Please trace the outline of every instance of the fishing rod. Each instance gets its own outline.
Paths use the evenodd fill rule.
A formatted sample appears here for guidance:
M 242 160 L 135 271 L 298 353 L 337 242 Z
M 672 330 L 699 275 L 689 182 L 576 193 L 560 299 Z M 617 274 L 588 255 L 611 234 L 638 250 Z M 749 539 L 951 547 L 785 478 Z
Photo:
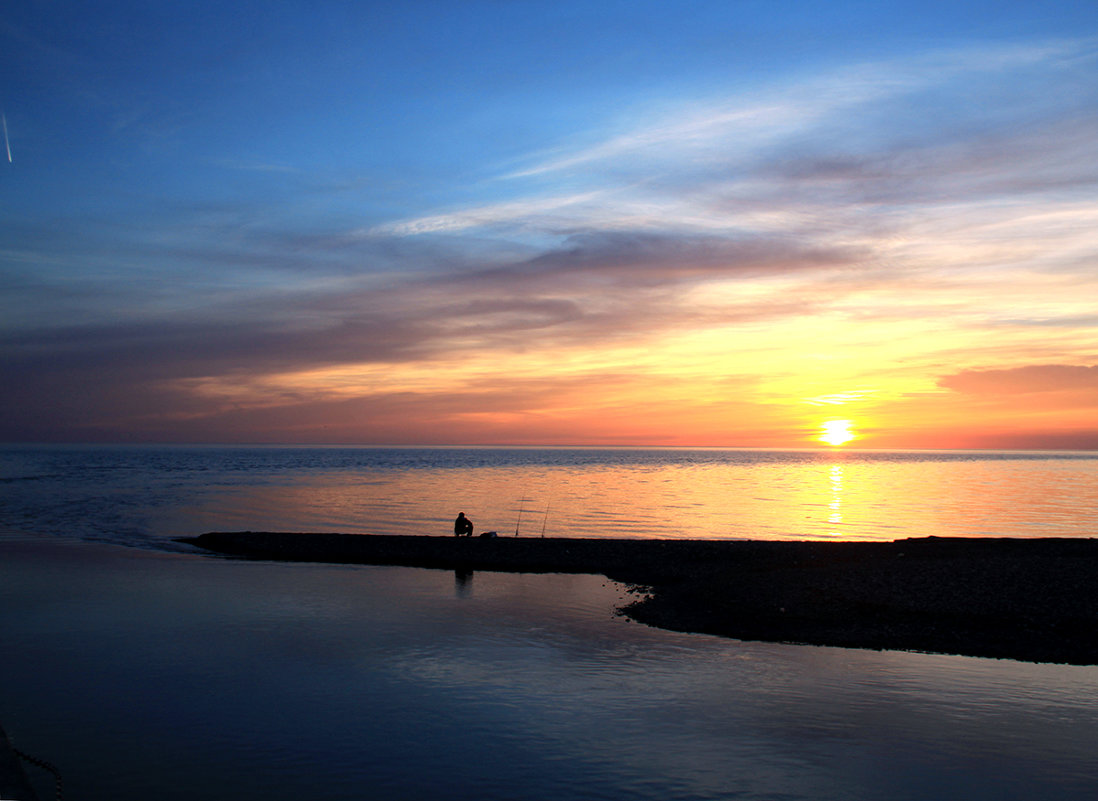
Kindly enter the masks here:
M 545 511 L 543 519 L 543 524 L 541 532 L 541 537 L 544 538 L 548 514 L 551 502 L 547 501 L 547 505 Z
M 518 537 L 519 535 L 519 525 L 521 521 L 522 514 L 526 499 L 528 498 L 524 495 L 520 503 L 520 507 L 516 524 L 515 536 Z

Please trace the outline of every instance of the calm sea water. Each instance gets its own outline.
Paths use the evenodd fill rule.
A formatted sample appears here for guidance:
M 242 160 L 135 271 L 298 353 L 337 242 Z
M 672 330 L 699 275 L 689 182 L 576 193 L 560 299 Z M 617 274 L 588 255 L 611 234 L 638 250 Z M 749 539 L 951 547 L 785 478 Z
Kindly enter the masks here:
M 1098 453 L 536 449 L 441 448 L 10 447 L 0 452 L 0 524 L 4 529 L 165 548 L 172 537 L 217 530 L 336 531 L 393 534 L 445 534 L 458 510 L 466 512 L 479 529 L 529 536 L 640 537 L 888 540 L 912 536 L 1093 536 L 1098 515 Z
M 170 538 L 210 530 L 257 529 L 445 534 L 459 508 L 481 527 L 530 536 L 892 539 L 907 536 L 1093 536 L 1098 509 L 1098 454 L 773 452 L 697 450 L 179 448 L 18 448 L 0 451 L 0 722 L 20 747 L 59 766 L 70 798 L 81 801 L 359 799 L 557 799 L 869 801 L 1098 798 L 1098 669 L 945 656 L 754 643 L 646 628 L 613 614 L 626 590 L 599 576 L 517 575 L 360 566 L 252 563 L 198 555 Z M 48 776 L 38 773 L 40 797 L 52 798 Z

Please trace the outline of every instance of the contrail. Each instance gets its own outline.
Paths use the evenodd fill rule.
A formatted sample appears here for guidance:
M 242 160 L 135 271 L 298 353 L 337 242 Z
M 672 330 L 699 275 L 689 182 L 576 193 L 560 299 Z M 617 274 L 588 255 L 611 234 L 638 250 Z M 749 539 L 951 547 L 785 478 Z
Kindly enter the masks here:
M 12 163 L 12 157 L 6 122 L 6 115 L 0 114 L 0 120 L 2 120 L 5 143 L 6 150 L 9 163 Z

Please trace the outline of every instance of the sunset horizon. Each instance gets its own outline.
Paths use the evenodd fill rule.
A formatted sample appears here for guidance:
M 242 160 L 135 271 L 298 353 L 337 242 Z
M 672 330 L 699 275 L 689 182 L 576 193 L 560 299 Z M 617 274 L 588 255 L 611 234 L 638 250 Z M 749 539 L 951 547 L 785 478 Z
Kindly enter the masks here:
M 0 569 L 8 613 L 0 621 L 9 679 L 0 686 L 0 744 L 27 750 L 0 765 L 0 798 L 15 767 L 32 782 L 90 800 L 491 799 L 678 801 L 1095 798 L 1098 693 L 1098 1 L 472 0 L 197 2 L 14 0 L 0 16 Z
M 411 3 L 400 6 L 280 6 L 261 16 L 232 8 L 158 9 L 127 3 L 101 10 L 63 4 L 63 14 L 30 4 L 10 11 L 0 29 L 5 150 L 0 157 L 0 267 L 4 272 L 0 442 L 466 446 L 1098 450 L 1098 7 L 887 3 L 856 9 L 800 1 L 782 7 L 700 2 L 687 13 L 664 4 L 564 3 L 556 6 Z

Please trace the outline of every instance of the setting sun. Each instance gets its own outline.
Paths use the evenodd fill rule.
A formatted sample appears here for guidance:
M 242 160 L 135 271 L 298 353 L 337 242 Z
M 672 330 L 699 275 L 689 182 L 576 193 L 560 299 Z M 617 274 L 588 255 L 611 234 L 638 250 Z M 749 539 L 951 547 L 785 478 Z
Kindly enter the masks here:
M 821 427 L 822 432 L 818 437 L 819 440 L 833 446 L 840 446 L 854 439 L 855 435 L 852 431 L 852 421 L 848 420 L 831 420 L 823 423 Z

